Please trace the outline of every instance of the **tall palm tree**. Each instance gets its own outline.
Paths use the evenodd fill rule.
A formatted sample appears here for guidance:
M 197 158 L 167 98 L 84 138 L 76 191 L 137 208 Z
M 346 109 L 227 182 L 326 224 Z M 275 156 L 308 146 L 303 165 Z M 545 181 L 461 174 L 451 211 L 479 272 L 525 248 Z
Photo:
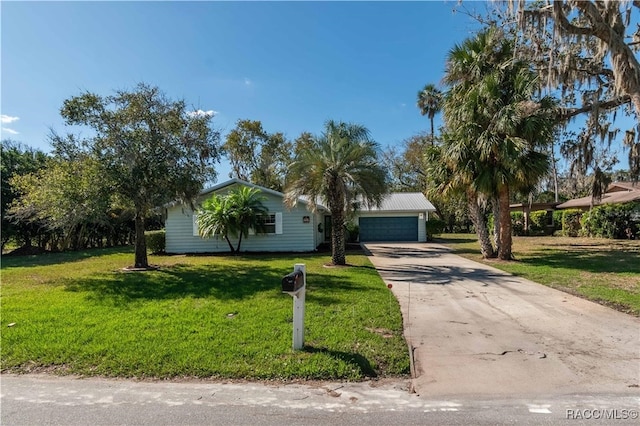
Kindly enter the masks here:
M 418 92 L 417 99 L 417 105 L 422 115 L 426 115 L 430 119 L 431 131 L 431 143 L 434 144 L 434 118 L 437 113 L 441 111 L 441 106 L 443 93 L 432 84 L 426 84 L 422 90 Z
M 204 238 L 220 236 L 226 240 L 231 252 L 235 251 L 234 247 L 230 240 L 229 235 L 237 232 L 233 218 L 228 198 L 214 193 L 209 199 L 205 200 L 197 213 L 197 218 L 198 234 Z
M 513 43 L 503 32 L 494 27 L 486 30 L 456 46 L 449 52 L 445 80 L 452 87 L 444 102 L 445 122 L 454 147 L 448 148 L 449 164 L 455 171 L 466 175 L 475 191 L 497 200 L 499 217 L 495 219 L 499 225 L 498 244 L 498 258 L 506 260 L 512 259 L 511 221 L 509 203 L 511 189 L 534 183 L 547 173 L 550 163 L 547 155 L 540 152 L 541 148 L 550 142 L 553 136 L 554 122 L 551 115 L 554 104 L 550 98 L 534 100 L 537 84 L 535 75 L 527 64 L 513 59 Z
M 368 130 L 364 126 L 348 123 L 331 121 L 325 122 L 325 130 L 320 136 L 311 138 L 306 149 L 299 152 L 290 167 L 287 179 L 285 202 L 292 207 L 299 197 L 305 196 L 312 210 L 316 210 L 319 202 L 325 204 L 331 212 L 331 232 L 332 264 L 339 265 L 346 265 L 345 244 L 345 219 L 359 201 L 366 206 L 379 205 L 387 189 L 387 175 L 377 158 L 378 146 L 370 137 Z

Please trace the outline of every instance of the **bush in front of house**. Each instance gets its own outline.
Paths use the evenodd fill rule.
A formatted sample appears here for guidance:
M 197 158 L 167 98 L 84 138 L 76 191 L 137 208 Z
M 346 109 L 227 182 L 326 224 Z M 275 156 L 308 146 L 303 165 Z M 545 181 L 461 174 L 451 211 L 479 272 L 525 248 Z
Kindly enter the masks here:
M 581 226 L 580 220 L 583 213 L 583 211 L 579 209 L 569 209 L 563 210 L 562 221 L 562 236 L 576 237 L 580 234 Z
M 555 236 L 557 232 L 559 236 L 563 234 L 561 232 L 562 228 L 562 224 L 563 210 L 554 210 L 552 214 L 553 218 L 554 230 L 554 234 Z
M 147 249 L 151 251 L 151 253 L 164 253 L 166 248 L 165 243 L 165 230 L 157 230 L 153 231 L 145 231 L 145 237 Z
M 635 203 L 615 204 L 606 204 L 597 206 L 584 213 L 581 220 L 582 229 L 585 236 L 615 239 L 628 239 L 635 238 L 640 228 L 640 211 L 640 202 Z
M 345 227 L 346 227 L 346 231 L 345 236 L 348 243 L 355 243 L 358 241 L 359 233 L 359 226 L 356 224 L 352 223 L 348 223 Z
M 426 221 L 426 225 L 427 239 L 428 241 L 432 241 L 433 235 L 442 233 L 446 227 L 446 222 L 442 220 L 435 218 L 431 218 Z
M 516 236 L 521 236 L 525 235 L 525 229 L 524 225 L 525 225 L 524 213 L 519 211 L 511 212 L 512 234 Z
M 529 217 L 529 229 L 530 235 L 542 235 L 546 234 L 548 221 L 548 212 L 545 210 L 540 210 L 536 211 L 530 212 Z

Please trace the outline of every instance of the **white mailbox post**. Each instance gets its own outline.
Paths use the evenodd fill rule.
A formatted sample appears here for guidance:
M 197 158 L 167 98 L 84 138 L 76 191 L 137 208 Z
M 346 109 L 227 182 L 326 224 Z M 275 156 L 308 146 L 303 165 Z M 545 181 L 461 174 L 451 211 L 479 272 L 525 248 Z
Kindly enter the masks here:
M 293 297 L 293 344 L 292 346 L 294 350 L 301 350 L 304 345 L 304 326 L 305 304 L 306 280 L 306 269 L 305 264 L 295 264 L 293 273 L 284 277 L 282 281 L 282 290 Z

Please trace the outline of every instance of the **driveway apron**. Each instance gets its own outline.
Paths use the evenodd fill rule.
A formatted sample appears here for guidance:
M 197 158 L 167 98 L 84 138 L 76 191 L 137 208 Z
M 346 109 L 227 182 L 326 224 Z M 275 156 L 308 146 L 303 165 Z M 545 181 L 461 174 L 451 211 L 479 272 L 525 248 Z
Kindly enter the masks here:
M 640 394 L 640 319 L 545 286 L 508 274 L 494 268 L 453 255 L 445 246 L 422 243 L 379 243 L 364 245 L 371 261 L 385 282 L 390 284 L 402 310 L 405 337 L 413 354 L 413 388 L 419 395 L 428 397 L 450 395 L 528 395 L 582 393 Z

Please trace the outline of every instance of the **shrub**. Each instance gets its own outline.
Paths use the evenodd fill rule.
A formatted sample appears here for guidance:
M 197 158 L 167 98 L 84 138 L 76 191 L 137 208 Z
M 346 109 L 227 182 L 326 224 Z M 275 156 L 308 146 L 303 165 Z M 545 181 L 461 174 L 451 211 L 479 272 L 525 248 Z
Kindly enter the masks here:
M 426 221 L 426 225 L 427 239 L 431 242 L 433 234 L 441 234 L 447 225 L 445 221 L 438 219 L 432 218 Z
M 581 222 L 585 236 L 608 238 L 612 239 L 616 238 L 620 239 L 633 238 L 638 231 L 640 223 L 634 219 L 640 210 L 640 203 L 628 203 L 624 204 L 606 204 L 594 207 L 583 215 Z
M 165 230 L 158 230 L 154 231 L 145 231 L 145 237 L 147 249 L 151 251 L 151 253 L 165 253 Z
M 529 230 L 532 235 L 542 235 L 546 233 L 548 221 L 548 212 L 545 210 L 540 210 L 536 211 L 530 212 L 529 217 Z
M 347 242 L 352 243 L 354 243 L 358 241 L 359 233 L 359 226 L 356 224 L 352 223 L 348 223 L 346 226 L 346 236 Z
M 563 210 L 554 210 L 552 216 L 553 214 L 553 218 L 554 230 L 557 231 L 562 230 L 562 222 Z M 558 235 L 562 235 L 561 233 Z
M 512 230 L 513 235 L 519 236 L 523 236 L 525 234 L 524 227 L 524 212 L 511 212 Z
M 562 228 L 564 236 L 577 237 L 579 234 L 581 229 L 581 225 L 580 221 L 583 211 L 578 209 L 569 209 L 563 210 L 562 221 Z

